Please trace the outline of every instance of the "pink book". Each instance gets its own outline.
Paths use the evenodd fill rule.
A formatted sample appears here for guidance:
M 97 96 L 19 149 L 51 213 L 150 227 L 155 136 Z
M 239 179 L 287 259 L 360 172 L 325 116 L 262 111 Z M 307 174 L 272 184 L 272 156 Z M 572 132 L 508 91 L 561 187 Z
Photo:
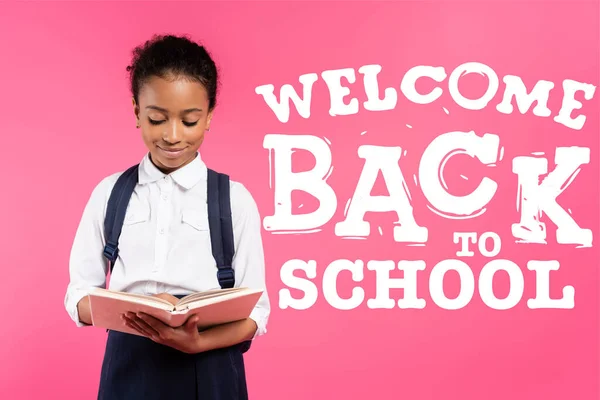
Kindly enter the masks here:
M 184 324 L 191 316 L 199 315 L 198 325 L 201 330 L 211 327 L 248 318 L 264 290 L 244 288 L 218 289 L 191 294 L 183 298 L 174 305 L 166 300 L 154 297 L 96 288 L 89 294 L 92 322 L 94 326 L 121 332 L 140 335 L 138 332 L 126 326 L 121 316 L 128 312 L 143 312 L 160 320 L 172 327 L 178 327 Z

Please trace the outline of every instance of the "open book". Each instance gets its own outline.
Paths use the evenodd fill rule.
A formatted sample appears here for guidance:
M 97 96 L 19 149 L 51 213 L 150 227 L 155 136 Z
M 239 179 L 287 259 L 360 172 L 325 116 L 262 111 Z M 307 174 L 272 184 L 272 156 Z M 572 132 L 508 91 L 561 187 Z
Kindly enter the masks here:
M 113 291 L 100 288 L 96 288 L 89 294 L 92 322 L 94 326 L 122 332 L 140 335 L 136 330 L 130 329 L 120 317 L 127 312 L 142 312 L 152 316 L 172 327 L 178 327 L 184 324 L 191 316 L 199 315 L 198 329 L 203 329 L 222 324 L 248 318 L 263 292 L 262 290 L 245 288 L 218 289 L 191 294 L 182 298 L 175 306 L 166 300 L 150 296 Z

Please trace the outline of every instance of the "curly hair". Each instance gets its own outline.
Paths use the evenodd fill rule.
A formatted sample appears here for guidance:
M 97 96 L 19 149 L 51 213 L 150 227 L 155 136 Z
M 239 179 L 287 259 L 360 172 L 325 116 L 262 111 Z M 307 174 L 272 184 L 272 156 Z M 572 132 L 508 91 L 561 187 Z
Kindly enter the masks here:
M 195 80 L 202 84 L 208 93 L 209 103 L 209 110 L 215 109 L 218 85 L 218 71 L 215 63 L 206 49 L 201 45 L 193 41 L 186 36 L 162 35 L 156 35 L 149 40 L 134 49 L 131 64 L 127 68 L 130 81 L 130 89 L 135 100 L 137 103 L 140 89 L 149 78 L 156 76 L 164 78 L 170 75 L 187 77 Z

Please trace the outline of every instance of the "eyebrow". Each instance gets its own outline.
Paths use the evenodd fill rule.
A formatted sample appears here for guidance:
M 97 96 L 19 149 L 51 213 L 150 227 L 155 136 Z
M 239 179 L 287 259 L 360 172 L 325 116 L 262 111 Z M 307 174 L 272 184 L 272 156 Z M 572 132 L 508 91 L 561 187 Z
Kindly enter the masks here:
M 149 106 L 147 106 L 146 109 L 151 109 L 159 111 L 164 113 L 168 113 L 168 110 L 157 106 L 151 105 Z M 203 109 L 195 108 L 191 108 L 189 109 L 183 110 L 183 113 L 197 112 L 201 112 L 202 110 Z

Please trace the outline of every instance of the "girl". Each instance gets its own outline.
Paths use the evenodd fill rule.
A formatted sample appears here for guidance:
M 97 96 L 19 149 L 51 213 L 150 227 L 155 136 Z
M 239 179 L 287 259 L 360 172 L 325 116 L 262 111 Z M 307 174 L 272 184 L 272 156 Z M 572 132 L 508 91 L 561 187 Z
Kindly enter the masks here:
M 127 208 L 119 242 L 119 252 L 111 271 L 110 289 L 161 297 L 173 302 L 189 293 L 218 288 L 217 269 L 212 253 L 207 211 L 207 169 L 198 151 L 210 126 L 217 97 L 217 68 L 204 48 L 185 37 L 159 36 L 134 50 L 132 64 L 129 68 L 134 114 L 148 152 L 139 165 L 137 182 Z M 193 319 L 180 328 L 174 329 L 145 314 L 121 316 L 127 325 L 141 333 L 144 337 L 111 331 L 108 335 L 99 388 L 99 399 L 189 400 L 196 399 L 219 400 L 248 399 L 243 358 L 243 344 L 265 333 L 270 307 L 266 291 L 260 215 L 253 197 L 241 183 L 230 181 L 231 210 L 235 253 L 233 267 L 236 287 L 262 288 L 264 293 L 248 319 L 199 332 Z M 77 326 L 92 325 L 88 295 L 90 288 L 105 286 L 108 268 L 102 252 L 105 244 L 104 220 L 111 191 L 122 172 L 104 178 L 95 188 L 87 204 L 75 236 L 70 259 L 70 280 L 65 299 L 65 307 Z

